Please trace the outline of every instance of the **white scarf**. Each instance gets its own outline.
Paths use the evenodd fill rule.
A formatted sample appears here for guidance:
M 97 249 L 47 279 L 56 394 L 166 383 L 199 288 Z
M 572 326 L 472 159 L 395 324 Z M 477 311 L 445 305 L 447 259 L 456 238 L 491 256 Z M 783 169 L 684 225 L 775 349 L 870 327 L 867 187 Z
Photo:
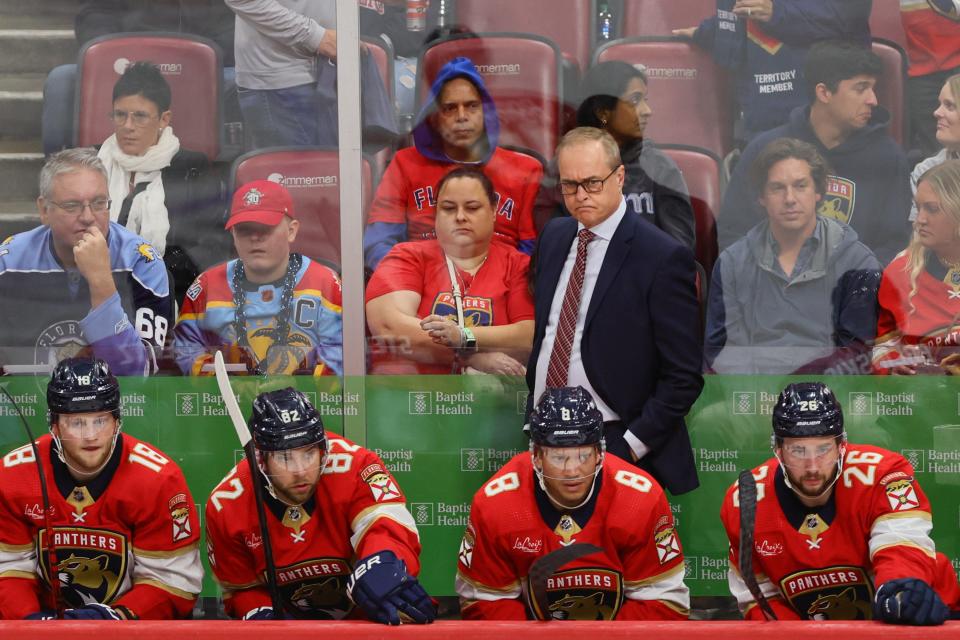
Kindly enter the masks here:
M 180 144 L 171 127 L 167 126 L 163 130 L 157 143 L 149 148 L 143 156 L 130 156 L 121 151 L 114 133 L 101 146 L 98 156 L 105 165 L 108 176 L 108 186 L 111 202 L 110 219 L 117 222 L 124 200 L 130 192 L 130 173 L 135 174 L 135 184 L 149 183 L 145 190 L 134 198 L 129 213 L 126 228 L 139 235 L 156 248 L 160 255 L 164 254 L 167 236 L 170 226 L 161 174 L 162 170 L 167 167 L 180 148 Z

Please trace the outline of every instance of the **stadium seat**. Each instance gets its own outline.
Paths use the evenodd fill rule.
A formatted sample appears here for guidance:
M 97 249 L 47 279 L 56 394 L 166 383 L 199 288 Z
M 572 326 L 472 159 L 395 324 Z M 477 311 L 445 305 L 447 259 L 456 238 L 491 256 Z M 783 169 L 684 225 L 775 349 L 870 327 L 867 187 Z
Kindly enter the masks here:
M 523 0 L 523 11 L 528 20 L 523 21 L 524 28 L 533 34 L 548 38 L 557 44 L 564 57 L 577 63 L 580 70 L 584 70 L 589 66 L 595 31 L 595 19 L 594 2 L 590 0 Z M 455 6 L 454 23 L 475 33 L 516 31 L 518 23 L 518 4 L 516 0 L 457 0 Z
M 902 48 L 906 49 L 906 37 L 900 15 L 900 0 L 873 0 L 869 23 L 872 37 L 892 41 Z
M 430 86 L 442 66 L 455 57 L 465 56 L 471 59 L 477 67 L 496 105 L 501 127 L 500 144 L 526 147 L 545 157 L 552 157 L 559 138 L 562 118 L 562 97 L 561 58 L 558 47 L 548 39 L 524 34 L 478 34 L 474 36 L 455 35 L 434 42 L 422 53 L 418 69 L 418 102 L 421 106 L 429 95 Z
M 696 234 L 696 259 L 710 274 L 718 254 L 716 219 L 722 200 L 721 172 L 719 158 L 706 149 L 683 145 L 658 145 L 661 150 L 679 166 L 688 188 L 695 216 Z
M 220 145 L 222 58 L 218 45 L 204 38 L 180 34 L 123 33 L 94 39 L 81 49 L 78 60 L 78 85 L 74 126 L 76 146 L 99 145 L 115 131 L 108 115 L 112 107 L 112 92 L 114 84 L 130 63 L 147 60 L 158 66 L 172 89 L 173 128 L 185 147 L 204 154 L 212 161 L 218 156 Z
M 236 159 L 231 172 L 230 193 L 234 192 L 237 187 L 253 180 L 268 179 L 286 185 L 293 199 L 296 216 L 301 224 L 293 249 L 310 257 L 328 261 L 339 266 L 341 262 L 339 174 L 339 156 L 336 149 L 291 147 L 255 150 Z M 370 160 L 365 157 L 363 161 L 362 176 L 363 211 L 343 213 L 352 216 L 363 216 L 369 206 L 373 189 L 373 178 Z
M 673 29 L 698 26 L 703 19 L 715 14 L 716 10 L 716 0 L 624 0 L 623 16 L 621 21 L 623 37 L 642 36 L 670 36 Z
M 904 50 L 894 42 L 875 38 L 871 47 L 875 54 L 879 56 L 883 64 L 883 77 L 878 80 L 876 91 L 878 102 L 890 112 L 891 118 L 889 132 L 896 142 L 902 146 L 909 140 L 908 121 L 906 114 L 906 98 L 905 94 L 907 59 Z
M 641 37 L 618 40 L 606 44 L 597 51 L 596 62 L 620 60 L 636 65 L 642 65 L 648 75 L 650 100 L 653 110 L 653 116 L 646 131 L 651 138 L 660 143 L 692 145 L 705 148 L 721 158 L 732 149 L 734 116 L 731 97 L 732 81 L 724 70 L 717 66 L 709 55 L 687 41 L 674 38 L 653 38 Z

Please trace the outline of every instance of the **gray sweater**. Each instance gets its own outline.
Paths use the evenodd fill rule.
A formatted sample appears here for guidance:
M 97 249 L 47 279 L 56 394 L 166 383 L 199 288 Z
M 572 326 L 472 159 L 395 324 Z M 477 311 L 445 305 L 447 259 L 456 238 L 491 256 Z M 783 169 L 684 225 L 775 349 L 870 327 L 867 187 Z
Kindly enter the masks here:
M 224 0 L 227 6 L 236 14 L 235 49 L 237 85 L 242 88 L 264 90 L 281 89 L 316 82 L 317 49 L 328 27 L 336 29 L 336 4 L 334 0 Z

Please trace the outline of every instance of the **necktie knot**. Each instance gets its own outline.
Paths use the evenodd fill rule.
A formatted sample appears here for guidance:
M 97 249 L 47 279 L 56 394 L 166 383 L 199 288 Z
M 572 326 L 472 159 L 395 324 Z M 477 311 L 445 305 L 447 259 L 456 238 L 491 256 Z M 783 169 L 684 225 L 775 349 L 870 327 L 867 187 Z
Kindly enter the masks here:
M 578 238 L 580 243 L 586 244 L 592 241 L 596 236 L 593 232 L 588 229 L 584 228 L 578 232 Z

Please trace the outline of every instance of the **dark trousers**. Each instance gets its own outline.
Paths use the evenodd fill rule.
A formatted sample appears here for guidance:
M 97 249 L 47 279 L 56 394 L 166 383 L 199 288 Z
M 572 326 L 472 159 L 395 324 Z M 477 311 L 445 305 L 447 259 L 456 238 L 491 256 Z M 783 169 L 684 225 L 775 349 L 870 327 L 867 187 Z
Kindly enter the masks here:
M 624 436 L 626 432 L 626 426 L 623 422 L 619 421 L 609 421 L 604 423 L 604 434 L 606 441 L 606 451 L 615 455 L 621 458 L 628 463 L 641 469 L 652 475 L 660 482 L 660 480 L 649 464 L 647 464 L 648 456 L 634 462 L 633 458 L 632 451 Z

